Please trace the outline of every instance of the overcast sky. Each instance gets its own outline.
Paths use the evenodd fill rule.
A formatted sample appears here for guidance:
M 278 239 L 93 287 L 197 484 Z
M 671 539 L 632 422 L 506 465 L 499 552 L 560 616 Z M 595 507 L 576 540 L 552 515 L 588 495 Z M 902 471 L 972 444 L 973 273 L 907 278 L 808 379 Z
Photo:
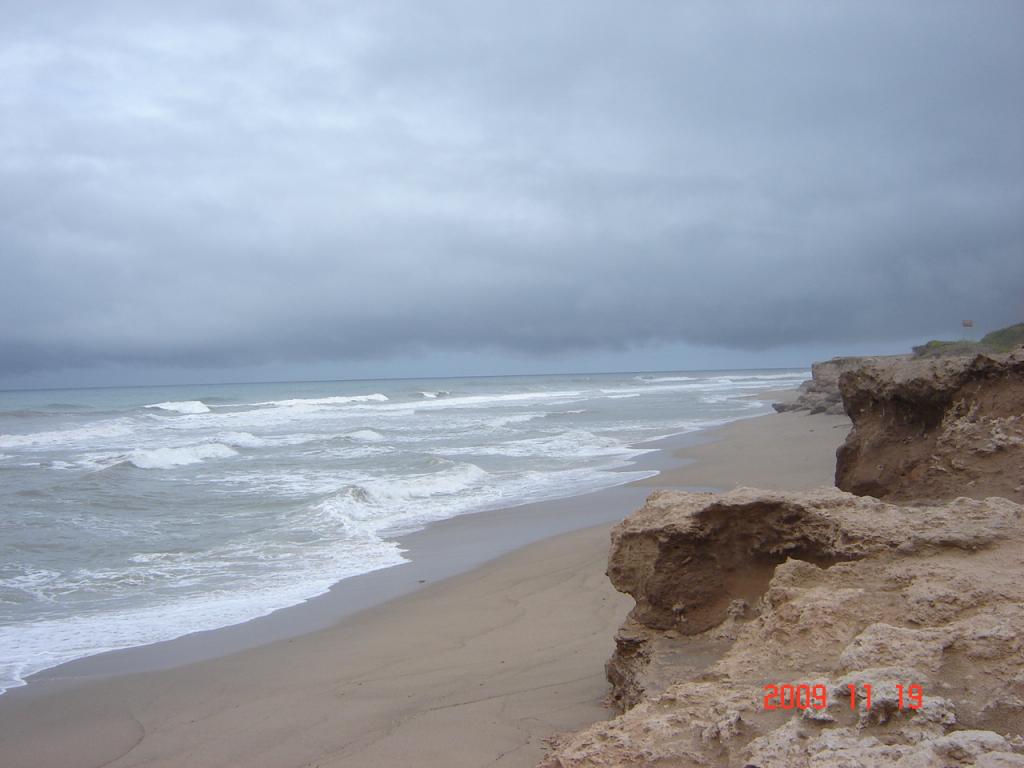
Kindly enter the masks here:
M 848 351 L 895 351 L 920 338 L 960 335 L 960 319 L 973 318 L 982 330 L 1024 320 L 1024 2 L 985 0 L 902 2 L 548 2 L 465 0 L 342 2 L 0 0 L 0 386 L 15 386 L 605 369 L 665 369 L 798 364 Z

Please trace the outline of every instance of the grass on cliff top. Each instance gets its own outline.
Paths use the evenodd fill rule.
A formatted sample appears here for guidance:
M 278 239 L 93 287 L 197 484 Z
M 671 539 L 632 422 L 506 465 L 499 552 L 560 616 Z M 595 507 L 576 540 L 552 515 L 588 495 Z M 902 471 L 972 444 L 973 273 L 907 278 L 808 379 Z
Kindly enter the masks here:
M 923 345 L 913 347 L 914 357 L 930 357 L 971 354 L 985 352 L 1008 352 L 1024 344 L 1024 322 L 991 332 L 977 342 L 971 341 L 950 341 L 932 340 Z

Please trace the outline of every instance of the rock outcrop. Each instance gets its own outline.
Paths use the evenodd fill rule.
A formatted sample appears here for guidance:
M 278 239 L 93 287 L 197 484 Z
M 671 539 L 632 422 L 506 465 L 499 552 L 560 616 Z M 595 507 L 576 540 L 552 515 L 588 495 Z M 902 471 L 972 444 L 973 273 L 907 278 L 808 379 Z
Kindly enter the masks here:
M 808 411 L 812 414 L 823 413 L 834 415 L 841 415 L 845 413 L 839 387 L 839 378 L 842 373 L 858 368 L 870 360 L 883 360 L 888 358 L 852 357 L 838 357 L 827 361 L 812 364 L 812 378 L 806 381 L 799 387 L 796 399 L 791 402 L 772 403 L 772 407 L 778 412 L 799 411 Z M 894 359 L 906 359 L 902 356 Z
M 642 509 L 614 528 L 608 573 L 617 588 L 635 597 L 636 605 L 616 638 L 617 648 L 607 667 L 614 701 L 626 711 L 618 717 L 556 740 L 544 768 L 595 768 L 599 766 L 755 766 L 759 768 L 981 766 L 1024 766 L 1024 588 L 1024 507 L 1005 499 L 957 499 L 941 505 L 903 507 L 830 489 L 804 493 L 774 493 L 742 489 L 721 495 L 655 492 Z M 784 690 L 765 707 L 766 685 L 808 686 Z
M 967 496 L 975 498 L 1002 496 L 1024 503 L 1024 349 L 1005 355 L 983 355 L 902 361 L 875 359 L 841 373 L 839 384 L 846 410 L 854 426 L 837 456 L 836 485 L 853 493 L 891 500 L 936 500 Z

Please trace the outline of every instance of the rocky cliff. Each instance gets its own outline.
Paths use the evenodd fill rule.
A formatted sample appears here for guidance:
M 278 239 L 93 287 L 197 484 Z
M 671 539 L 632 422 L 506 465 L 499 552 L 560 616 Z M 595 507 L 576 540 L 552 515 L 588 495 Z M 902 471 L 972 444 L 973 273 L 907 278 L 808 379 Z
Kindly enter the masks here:
M 615 719 L 559 739 L 543 764 L 547 768 L 595 768 L 599 766 L 756 766 L 760 768 L 809 768 L 813 766 L 1024 766 L 1024 607 L 1020 583 L 1024 570 L 1024 508 L 1006 499 L 958 499 L 941 505 L 902 507 L 829 489 L 805 493 L 772 493 L 742 489 L 722 495 L 655 492 L 643 508 L 614 529 L 608 572 L 615 586 L 635 597 L 636 604 L 616 638 L 617 650 L 607 666 L 614 700 L 627 711 Z
M 773 403 L 773 407 L 777 412 L 800 411 L 808 411 L 813 414 L 822 413 L 841 415 L 845 413 L 839 387 L 839 379 L 842 373 L 855 369 L 872 360 L 883 360 L 889 358 L 845 357 L 838 357 L 827 361 L 814 363 L 811 370 L 812 378 L 804 382 L 799 388 L 797 397 L 793 402 Z M 892 359 L 905 359 L 901 357 Z
M 841 373 L 838 384 L 853 428 L 837 455 L 836 486 L 859 495 L 869 495 L 890 500 L 950 499 L 959 496 L 978 498 L 995 495 L 1024 502 L 1024 349 L 1010 354 L 897 361 L 876 358 Z

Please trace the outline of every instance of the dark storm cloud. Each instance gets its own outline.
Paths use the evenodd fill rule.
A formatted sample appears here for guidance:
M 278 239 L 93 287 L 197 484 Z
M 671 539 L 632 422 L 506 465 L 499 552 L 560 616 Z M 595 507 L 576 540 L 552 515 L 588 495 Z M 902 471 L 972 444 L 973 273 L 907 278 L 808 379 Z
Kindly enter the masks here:
M 748 349 L 800 343 L 911 337 L 969 316 L 992 327 L 1024 317 L 1024 9 L 1016 2 L 825 3 L 373 2 L 80 3 L 0 3 L 0 373 L 111 363 L 231 366 L 268 361 L 388 356 L 426 348 L 495 348 L 533 354 L 676 341 Z

